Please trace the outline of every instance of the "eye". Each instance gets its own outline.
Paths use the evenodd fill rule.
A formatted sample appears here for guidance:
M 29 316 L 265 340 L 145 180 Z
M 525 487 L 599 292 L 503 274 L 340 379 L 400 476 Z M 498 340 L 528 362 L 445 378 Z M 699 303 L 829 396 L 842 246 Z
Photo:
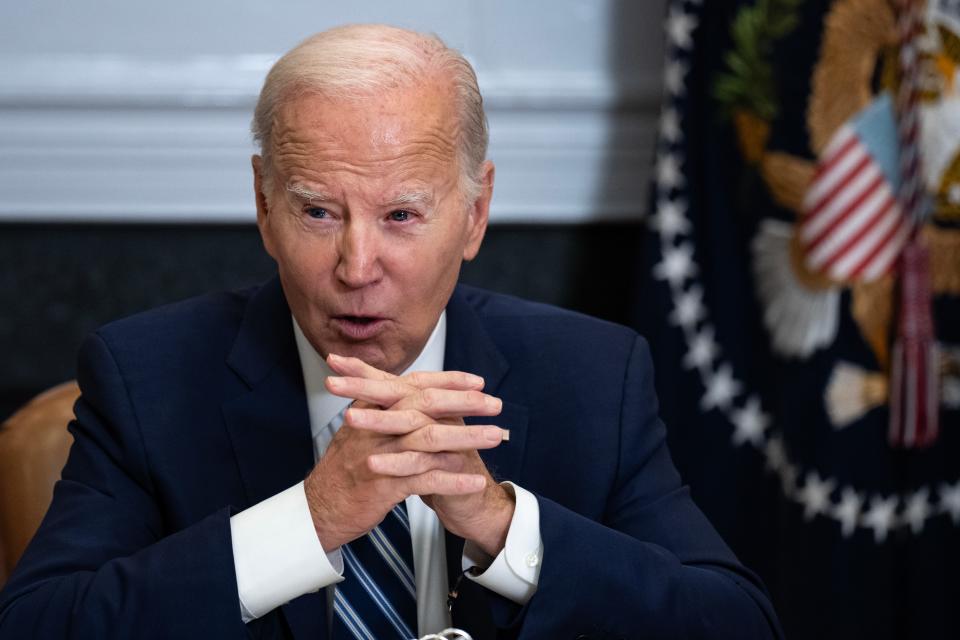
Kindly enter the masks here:
M 328 217 L 328 212 L 326 209 L 319 207 L 307 207 L 305 210 L 306 214 L 315 219 L 324 219 Z
M 404 222 L 410 219 L 411 215 L 409 211 L 403 210 L 395 210 L 390 213 L 389 216 L 392 221 L 400 222 Z

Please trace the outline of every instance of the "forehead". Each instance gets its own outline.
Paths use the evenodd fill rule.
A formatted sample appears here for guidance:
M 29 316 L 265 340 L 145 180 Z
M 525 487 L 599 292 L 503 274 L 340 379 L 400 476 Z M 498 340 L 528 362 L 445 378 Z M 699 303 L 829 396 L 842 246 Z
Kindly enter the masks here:
M 427 83 L 421 86 L 389 90 L 376 94 L 345 98 L 335 98 L 309 93 L 284 101 L 274 122 L 273 139 L 274 164 L 289 178 L 298 177 L 311 181 L 331 172 L 374 175 L 389 173 L 394 176 L 417 178 L 420 174 L 452 169 L 456 161 L 456 145 L 459 137 L 458 122 L 451 90 L 437 83 Z

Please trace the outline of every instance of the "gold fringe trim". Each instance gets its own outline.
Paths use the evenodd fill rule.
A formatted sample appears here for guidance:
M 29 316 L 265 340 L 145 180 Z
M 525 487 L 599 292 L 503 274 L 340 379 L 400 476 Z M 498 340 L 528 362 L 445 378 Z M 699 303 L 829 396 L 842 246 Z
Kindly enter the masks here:
M 887 371 L 889 366 L 889 349 L 890 331 L 893 313 L 892 297 L 894 281 L 893 277 L 888 275 L 872 282 L 854 282 L 850 284 L 852 298 L 851 313 L 865 339 L 873 351 L 880 371 Z
M 807 115 L 807 123 L 812 151 L 818 156 L 837 129 L 872 100 L 871 82 L 881 52 L 885 47 L 896 43 L 895 15 L 886 0 L 840 0 L 834 4 L 826 19 L 820 55 L 813 72 L 811 94 Z
M 943 295 L 960 296 L 960 230 L 940 228 L 929 224 L 922 229 L 923 237 L 929 247 L 931 278 L 931 285 L 934 295 Z

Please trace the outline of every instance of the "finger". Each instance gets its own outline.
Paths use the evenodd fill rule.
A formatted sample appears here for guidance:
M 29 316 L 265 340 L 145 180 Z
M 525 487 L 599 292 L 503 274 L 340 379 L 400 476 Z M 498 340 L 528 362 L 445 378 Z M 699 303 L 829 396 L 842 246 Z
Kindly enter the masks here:
M 400 378 L 405 382 L 420 389 L 433 388 L 460 390 L 483 389 L 485 382 L 482 377 L 469 373 L 458 371 L 426 372 L 417 371 L 405 375 Z
M 434 419 L 418 411 L 412 410 L 385 410 L 374 408 L 360 407 L 355 404 L 344 415 L 345 424 L 358 429 L 390 435 L 405 435 L 435 422 Z
M 328 376 L 325 380 L 325 386 L 334 395 L 368 402 L 380 407 L 391 407 L 404 397 L 419 392 L 416 388 L 403 382 L 398 378 L 383 380 L 377 380 L 358 377 Z
M 463 474 L 440 470 L 434 470 L 402 479 L 402 485 L 404 492 L 408 495 L 462 495 L 480 492 L 486 487 L 487 480 L 485 476 L 477 474 Z
M 389 380 L 371 380 L 362 378 L 330 376 L 325 381 L 326 387 L 332 394 L 367 402 L 381 407 L 395 409 L 412 409 L 420 411 L 435 418 L 451 416 L 463 417 L 468 416 L 494 416 L 500 413 L 502 403 L 499 399 L 476 390 L 459 390 L 428 388 L 419 390 L 403 382 L 400 377 Z
M 487 416 L 498 416 L 502 409 L 502 402 L 499 398 L 474 390 L 451 390 L 428 388 L 403 398 L 390 407 L 395 410 L 410 409 L 419 411 L 436 419 L 447 417 Z
M 399 477 L 415 476 L 433 470 L 441 470 L 456 473 L 462 472 L 466 464 L 464 456 L 460 454 L 447 452 L 435 453 L 428 453 L 416 451 L 402 451 L 404 452 L 374 454 L 367 457 L 367 466 L 373 472 L 378 474 Z
M 497 447 L 504 439 L 504 430 L 494 426 L 455 426 L 440 424 L 429 424 L 401 438 L 398 445 L 401 450 L 421 451 L 426 452 L 455 451 L 469 451 Z
M 398 377 L 390 373 L 380 370 L 358 358 L 346 356 L 341 356 L 330 353 L 326 361 L 329 367 L 337 374 L 341 376 L 357 377 L 381 380 L 389 380 Z
M 398 379 L 417 388 L 427 388 L 432 387 L 450 389 L 482 389 L 484 385 L 484 378 L 469 373 L 458 371 L 427 372 L 417 371 L 399 377 L 380 370 L 357 358 L 340 356 L 331 353 L 327 359 L 327 363 L 334 372 L 340 376 L 349 377 L 356 377 L 374 380 L 387 380 Z

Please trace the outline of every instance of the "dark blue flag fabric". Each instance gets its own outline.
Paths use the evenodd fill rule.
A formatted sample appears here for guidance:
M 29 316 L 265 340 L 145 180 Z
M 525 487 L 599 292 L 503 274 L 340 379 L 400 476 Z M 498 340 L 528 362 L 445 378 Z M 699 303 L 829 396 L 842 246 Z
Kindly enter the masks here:
M 799 0 L 672 0 L 667 13 L 664 92 L 636 324 L 651 342 L 657 369 L 657 388 L 674 458 L 698 502 L 742 560 L 765 579 L 789 638 L 960 638 L 960 1 L 847 0 L 803 2 Z M 923 217 L 913 217 L 901 206 L 906 162 L 900 92 L 907 77 L 917 81 L 915 142 L 922 160 Z M 909 371 L 893 366 L 904 346 L 925 337 L 932 359 L 914 359 Z M 898 5 L 919 6 L 917 31 L 898 30 Z M 904 399 L 897 411 L 890 412 L 891 395 Z M 933 343 L 922 329 L 932 322 Z

